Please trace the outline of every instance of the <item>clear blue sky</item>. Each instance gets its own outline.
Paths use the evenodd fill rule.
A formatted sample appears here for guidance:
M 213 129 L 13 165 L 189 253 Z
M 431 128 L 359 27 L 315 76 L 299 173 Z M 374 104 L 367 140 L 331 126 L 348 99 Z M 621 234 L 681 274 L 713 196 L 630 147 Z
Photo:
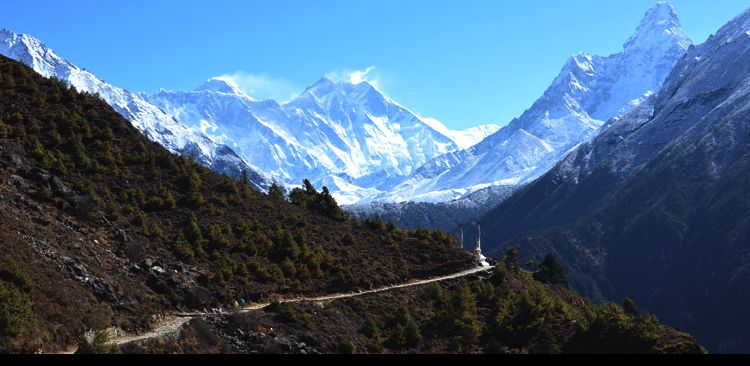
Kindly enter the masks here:
M 454 129 L 492 122 L 504 125 L 524 111 L 544 91 L 571 53 L 582 51 L 603 55 L 617 52 L 655 0 L 281 0 L 196 1 L 178 0 L 28 0 L 4 2 L 0 19 L 0 27 L 34 35 L 66 59 L 87 68 L 108 82 L 133 91 L 153 92 L 159 88 L 186 90 L 195 88 L 207 78 L 228 74 L 236 75 L 255 96 L 285 99 L 327 74 L 337 76 L 374 67 L 364 78 L 374 80 L 388 95 L 419 114 L 438 118 Z M 748 6 L 745 0 L 673 0 L 686 32 L 699 43 Z

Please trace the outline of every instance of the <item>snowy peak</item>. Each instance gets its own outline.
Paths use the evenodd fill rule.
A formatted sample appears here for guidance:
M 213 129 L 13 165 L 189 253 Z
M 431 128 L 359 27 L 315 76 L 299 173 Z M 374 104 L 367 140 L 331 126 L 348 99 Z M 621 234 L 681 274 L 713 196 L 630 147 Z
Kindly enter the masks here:
M 405 181 L 377 200 L 419 199 L 423 197 L 454 198 L 456 193 L 463 194 L 481 188 L 494 185 L 514 185 L 532 181 L 552 167 L 572 149 L 595 136 L 606 121 L 627 113 L 645 101 L 647 95 L 659 90 L 676 63 L 683 57 L 691 42 L 682 30 L 674 8 L 666 2 L 660 2 L 648 11 L 635 32 L 625 44 L 622 52 L 607 56 L 591 55 L 583 52 L 572 55 L 550 86 L 538 100 L 519 117 L 471 148 L 436 158 L 424 165 Z
M 309 99 L 311 97 L 321 102 L 332 101 L 338 98 L 354 101 L 385 101 L 387 98 L 371 84 L 365 81 L 356 84 L 343 81 L 336 81 L 324 76 L 298 96 L 293 101 Z
M 9 57 L 20 61 L 30 66 L 42 75 L 48 77 L 55 75 L 56 69 L 60 68 L 65 69 L 77 69 L 76 67 L 63 59 L 50 50 L 39 40 L 31 36 L 24 34 L 16 33 L 4 28 L 0 32 L 0 53 Z
M 663 48 L 675 45 L 683 49 L 687 49 L 692 43 L 691 39 L 684 33 L 676 11 L 672 5 L 667 2 L 660 2 L 647 11 L 636 31 L 624 44 L 624 48 L 626 52 L 631 49 L 639 49 L 643 48 L 650 49 L 659 47 Z
M 622 52 L 607 56 L 591 55 L 583 52 L 572 55 L 557 78 L 540 101 L 553 116 L 556 109 L 548 104 L 558 104 L 561 100 L 563 108 L 557 110 L 566 113 L 570 111 L 590 117 L 601 122 L 608 120 L 621 112 L 626 113 L 632 105 L 638 105 L 643 99 L 644 94 L 658 90 L 676 62 L 692 44 L 692 40 L 683 31 L 676 10 L 668 2 L 660 2 L 647 11 L 633 35 L 624 43 Z M 524 119 L 531 124 L 535 121 Z M 532 129 L 528 125 L 523 128 Z
M 372 190 L 392 186 L 431 158 L 459 149 L 452 137 L 436 131 L 416 115 L 387 97 L 369 82 L 338 81 L 323 77 L 289 102 L 282 104 L 272 101 L 248 101 L 232 81 L 224 78 L 212 78 L 193 92 L 161 91 L 147 99 L 190 127 L 234 148 L 242 158 L 291 184 L 297 184 L 304 179 L 310 179 L 316 186 L 327 185 L 334 194 L 343 192 L 353 200 Z M 492 129 L 469 131 L 470 136 L 460 136 L 468 140 Z M 347 203 L 347 199 L 338 194 L 338 202 Z
M 312 85 L 307 88 L 305 92 L 309 92 L 322 91 L 330 90 L 331 88 L 335 88 L 337 83 L 331 79 L 325 76 L 323 76 L 317 81 Z
M 322 115 L 329 117 L 334 121 L 343 125 L 348 125 L 352 122 L 366 122 L 371 118 L 386 118 L 383 120 L 397 123 L 386 129 L 395 128 L 399 125 L 403 127 L 418 124 L 429 128 L 430 126 L 405 107 L 391 99 L 369 82 L 365 81 L 354 83 L 347 81 L 337 81 L 327 77 L 323 77 L 299 95 L 283 106 L 287 109 L 298 109 L 304 111 L 314 111 Z M 451 139 L 446 135 L 442 135 L 447 140 Z M 358 117 L 368 117 L 363 119 Z
M 671 4 L 665 1 L 657 3 L 647 11 L 639 26 L 639 29 L 643 29 L 653 25 L 666 26 L 664 25 L 680 27 L 680 23 L 675 9 Z
M 302 99 L 312 97 L 319 99 L 325 96 L 337 93 L 339 89 L 336 82 L 332 80 L 327 77 L 323 77 L 310 86 L 293 100 Z
M 348 81 L 339 81 L 331 79 L 327 76 L 323 76 L 314 84 L 307 88 L 306 92 L 326 93 L 335 90 L 341 91 L 358 89 L 361 90 L 375 90 L 375 87 L 367 81 L 362 81 L 355 83 Z
M 245 95 L 245 94 L 234 80 L 230 78 L 216 77 L 208 80 L 204 83 L 195 89 L 195 91 L 209 91 L 223 93 L 228 94 Z

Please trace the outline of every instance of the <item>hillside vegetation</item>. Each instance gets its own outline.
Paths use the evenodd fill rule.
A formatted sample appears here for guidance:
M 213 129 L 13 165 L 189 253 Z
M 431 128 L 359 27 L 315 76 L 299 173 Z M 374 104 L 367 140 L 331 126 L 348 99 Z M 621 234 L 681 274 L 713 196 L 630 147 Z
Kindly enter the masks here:
M 11 328 L 24 329 L 36 323 L 45 337 L 39 338 L 32 332 L 11 332 L 16 339 L 28 339 L 30 343 L 9 342 L 1 349 L 31 351 L 38 347 L 70 343 L 89 326 L 119 324 L 130 330 L 148 328 L 150 314 L 168 309 L 226 307 L 241 298 L 259 301 L 271 295 L 324 293 L 389 284 L 410 278 L 455 272 L 473 266 L 473 259 L 462 251 L 456 241 L 440 231 L 404 230 L 382 222 L 358 221 L 347 218 L 324 187 L 320 193 L 309 184 L 286 195 L 275 187 L 269 196 L 251 189 L 247 183 L 216 174 L 149 141 L 97 96 L 78 92 L 59 81 L 44 79 L 20 63 L 2 57 L 0 61 L 0 189 L 1 263 L 19 263 L 36 287 L 19 289 L 3 282 L 1 291 L 12 299 L 9 306 L 24 307 L 30 301 L 38 322 L 23 314 Z
M 489 276 L 458 279 L 443 283 L 322 303 L 277 304 L 252 314 L 237 314 L 226 317 L 207 316 L 190 322 L 177 341 L 156 340 L 124 347 L 125 352 L 156 352 L 327 353 L 699 353 L 704 351 L 693 337 L 663 325 L 652 315 L 640 312 L 631 300 L 624 300 L 624 307 L 613 303 L 595 304 L 569 290 L 563 285 L 553 285 L 548 282 L 564 282 L 564 274 L 556 271 L 542 282 L 520 268 L 509 256 Z

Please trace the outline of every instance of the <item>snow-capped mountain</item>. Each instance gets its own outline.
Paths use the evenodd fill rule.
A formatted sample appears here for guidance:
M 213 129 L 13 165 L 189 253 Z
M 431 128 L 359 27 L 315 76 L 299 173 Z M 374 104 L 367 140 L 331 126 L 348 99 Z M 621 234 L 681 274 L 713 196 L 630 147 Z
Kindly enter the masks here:
M 746 353 L 750 350 L 750 317 L 746 316 L 750 301 L 750 195 L 750 15 L 750 8 L 719 30 L 704 43 L 688 49 L 657 92 L 637 109 L 617 120 L 610 120 L 592 141 L 583 144 L 540 178 L 527 185 L 481 219 L 485 249 L 498 253 L 511 246 L 518 248 L 521 254 L 555 253 L 564 264 L 573 286 L 591 296 L 615 301 L 629 295 L 642 307 L 667 322 L 695 334 L 711 352 Z
M 623 114 L 640 104 L 644 97 L 657 88 L 691 42 L 683 33 L 673 7 L 660 2 L 649 11 L 621 53 L 605 57 L 594 56 L 583 53 L 573 55 L 541 98 L 521 116 L 502 129 L 495 125 L 480 126 L 464 131 L 452 131 L 436 119 L 421 117 L 387 97 L 371 84 L 342 82 L 323 78 L 289 102 L 281 104 L 271 100 L 259 101 L 246 94 L 229 78 L 213 78 L 192 91 L 159 91 L 153 95 L 137 94 L 109 85 L 89 72 L 62 59 L 34 38 L 4 30 L 0 34 L 0 53 L 25 63 L 44 76 L 55 76 L 84 91 L 98 94 L 149 138 L 177 153 L 194 155 L 198 161 L 218 171 L 236 175 L 245 168 L 260 187 L 267 187 L 272 180 L 257 171 L 262 171 L 288 184 L 297 184 L 307 177 L 317 186 L 327 185 L 342 204 L 382 201 L 398 202 L 409 200 L 435 202 L 456 199 L 483 188 L 501 185 L 517 185 L 531 181 L 550 168 L 571 149 L 592 137 L 605 121 Z
M 82 91 L 97 94 L 119 113 L 127 119 L 142 133 L 151 140 L 162 145 L 173 153 L 194 156 L 197 162 L 219 172 L 239 177 L 242 170 L 247 171 L 251 182 L 259 189 L 265 189 L 271 184 L 272 179 L 259 171 L 237 155 L 230 147 L 216 143 L 207 137 L 188 128 L 173 117 L 167 114 L 138 95 L 106 83 L 87 70 L 78 67 L 60 57 L 37 39 L 28 35 L 15 33 L 4 28 L 0 32 L 0 54 L 26 64 L 44 77 L 55 77 Z
M 658 89 L 675 64 L 692 43 L 682 30 L 676 12 L 670 4 L 661 1 L 648 11 L 635 32 L 625 43 L 622 52 L 605 57 L 580 53 L 573 55 L 564 66 L 558 77 L 533 106 L 508 125 L 471 148 L 441 156 L 427 163 L 401 184 L 386 193 L 371 199 L 378 201 L 447 201 L 488 186 L 503 185 L 517 185 L 532 181 L 548 170 L 572 149 L 581 143 L 590 140 L 607 120 L 621 116 L 640 104 L 651 93 Z
M 332 80 L 324 77 L 289 102 L 281 104 L 271 100 L 258 101 L 244 93 L 229 79 L 214 78 L 192 91 L 172 91 L 162 90 L 149 97 L 149 101 L 190 126 L 233 148 L 243 157 L 267 173 L 279 177 L 290 184 L 297 184 L 307 177 L 316 185 L 327 185 L 341 203 L 353 203 L 365 196 L 383 191 L 398 183 L 427 161 L 443 154 L 458 150 L 459 146 L 449 134 L 459 134 L 461 143 L 467 144 L 491 130 L 491 125 L 460 134 L 449 130 L 437 120 L 427 122 L 391 99 L 367 82 L 353 83 Z

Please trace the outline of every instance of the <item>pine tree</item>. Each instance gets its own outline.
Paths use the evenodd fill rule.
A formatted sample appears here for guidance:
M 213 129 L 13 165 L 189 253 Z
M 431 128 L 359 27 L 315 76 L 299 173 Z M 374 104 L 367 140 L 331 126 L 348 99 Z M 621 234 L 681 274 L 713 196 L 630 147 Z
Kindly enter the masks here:
M 516 271 L 518 270 L 518 252 L 516 248 L 509 248 L 506 252 L 505 256 L 503 260 L 509 270 Z
M 213 250 L 223 249 L 229 247 L 230 243 L 228 239 L 224 236 L 222 231 L 219 225 L 212 225 L 209 230 L 208 241 L 209 247 Z
M 623 302 L 623 306 L 625 313 L 631 316 L 637 316 L 639 315 L 639 311 L 636 304 L 631 298 L 627 297 L 626 296 Z
M 187 240 L 184 235 L 182 231 L 178 231 L 178 235 L 177 239 L 175 243 L 175 250 L 181 257 L 186 259 L 189 258 L 193 258 L 195 254 L 191 245 Z
M 284 201 L 285 199 L 285 193 L 283 189 L 278 185 L 274 183 L 269 189 L 268 195 L 272 198 L 277 201 Z
M 378 326 L 376 321 L 369 315 L 362 325 L 362 333 L 366 336 L 373 339 L 380 338 L 381 334 L 380 328 Z
M 303 182 L 303 186 L 306 194 L 313 197 L 318 195 L 318 193 L 308 179 L 304 179 Z
M 363 324 L 362 329 L 362 333 L 371 339 L 368 345 L 370 352 L 382 352 L 382 338 L 381 331 L 376 321 L 372 317 L 368 317 Z
M 473 342 L 480 333 L 480 328 L 477 319 L 477 304 L 476 297 L 471 290 L 466 284 L 462 284 L 455 292 L 451 300 L 452 306 L 452 312 L 451 317 L 453 320 L 452 332 L 459 341 L 464 344 Z
M 562 266 L 552 254 L 548 254 L 539 267 L 539 271 L 534 274 L 534 279 L 541 282 L 550 284 L 563 286 L 567 288 L 569 287 L 569 282 Z
M 248 175 L 247 170 L 243 169 L 241 171 L 240 181 L 243 185 L 248 186 L 250 185 L 250 181 Z
M 405 325 L 405 332 L 407 344 L 413 347 L 416 347 L 422 339 L 422 336 L 419 328 L 415 321 L 410 317 L 408 322 Z
M 406 330 L 400 323 L 395 326 L 390 338 L 389 337 L 389 341 L 392 346 L 397 349 L 403 349 L 407 345 Z

